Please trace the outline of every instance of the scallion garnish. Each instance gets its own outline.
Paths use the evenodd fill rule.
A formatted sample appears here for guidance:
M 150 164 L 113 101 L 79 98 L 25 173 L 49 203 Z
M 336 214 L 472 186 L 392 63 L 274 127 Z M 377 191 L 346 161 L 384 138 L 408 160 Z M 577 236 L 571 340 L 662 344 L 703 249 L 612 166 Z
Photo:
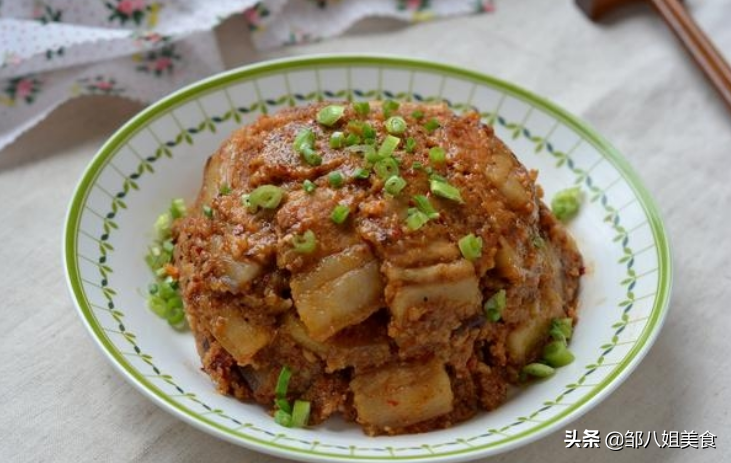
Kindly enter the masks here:
M 443 198 L 462 203 L 464 202 L 461 196 L 459 189 L 440 179 L 432 177 L 430 180 L 430 191 L 434 194 Z
M 387 157 L 375 162 L 374 169 L 377 175 L 380 179 L 385 180 L 391 177 L 399 174 L 399 169 L 398 164 L 393 157 Z
M 538 378 L 543 378 L 548 377 L 554 374 L 555 370 L 551 367 L 547 365 L 540 363 L 530 363 L 532 364 L 525 365 L 522 370 L 524 374 Z
M 419 120 L 423 118 L 424 116 L 424 115 L 423 111 L 419 110 L 416 110 L 411 113 L 411 116 L 415 119 Z
M 406 224 L 408 229 L 413 231 L 419 229 L 429 221 L 429 217 L 421 211 L 415 208 L 409 208 L 407 212 Z
M 352 133 L 350 133 L 346 136 L 345 141 L 345 145 L 348 146 L 352 146 L 361 143 L 361 139 L 359 135 Z
M 414 195 L 413 200 L 417 209 L 426 215 L 428 219 L 432 220 L 434 219 L 438 219 L 440 216 L 439 212 L 435 209 L 426 196 L 422 195 Z
M 184 200 L 181 198 L 177 198 L 172 200 L 171 206 L 169 211 L 173 219 L 184 217 L 187 213 L 187 209 Z
M 303 183 L 303 189 L 306 193 L 310 194 L 314 192 L 316 188 L 316 184 L 315 184 L 307 178 Z
M 156 237 L 144 259 L 155 276 L 155 281 L 148 286 L 148 294 L 147 303 L 150 310 L 160 317 L 166 319 L 174 329 L 181 330 L 187 327 L 182 299 L 177 281 L 178 275 L 177 269 L 172 265 L 174 249 L 175 248 L 171 234 L 172 220 L 185 216 L 187 212 L 184 201 L 179 198 L 172 201 L 168 212 L 161 214 L 155 222 Z M 210 217 L 214 216 L 213 211 L 209 206 L 203 206 L 203 215 L 209 216 L 206 211 L 210 210 Z
M 205 205 L 202 207 L 202 211 L 204 215 L 204 216 L 210 219 L 213 218 L 213 211 L 211 207 L 207 205 Z
M 281 409 L 275 411 L 274 416 L 274 422 L 284 427 L 292 427 L 292 415 Z
M 401 140 L 401 139 L 392 135 L 388 135 L 384 140 L 379 148 L 378 153 L 379 157 L 384 158 L 390 156 L 392 156 L 395 150 L 398 146 Z
M 375 140 L 376 134 L 375 129 L 369 124 L 365 123 L 363 126 L 362 131 L 363 138 L 364 138 L 367 144 L 369 140 Z
M 360 116 L 365 116 L 369 114 L 370 112 L 370 106 L 369 102 L 365 101 L 363 102 L 354 102 L 353 105 L 354 111 Z
M 303 153 L 304 148 L 307 147 L 312 148 L 314 144 L 315 138 L 313 131 L 309 128 L 306 128 L 299 130 L 295 137 L 293 144 L 294 150 L 299 153 Z
M 301 428 L 307 426 L 309 419 L 311 407 L 310 401 L 296 400 L 293 407 L 291 421 L 291 426 L 295 428 Z
M 543 352 L 543 360 L 547 362 L 551 366 L 555 368 L 565 366 L 573 362 L 575 358 L 573 354 L 568 349 L 565 341 L 552 341 L 545 346 Z
M 394 135 L 401 135 L 406 131 L 407 127 L 406 121 L 400 116 L 391 116 L 386 120 L 385 124 L 386 130 L 390 133 Z
M 377 155 L 375 149 L 372 145 L 354 145 L 348 147 L 347 150 L 349 151 L 358 153 L 362 155 L 370 162 L 375 162 L 378 160 Z
M 361 180 L 367 179 L 370 175 L 370 170 L 365 168 L 357 168 L 353 173 L 353 178 L 355 178 Z
M 482 248 L 483 242 L 481 237 L 477 237 L 472 233 L 461 238 L 458 242 L 458 246 L 463 257 L 468 260 L 471 261 L 477 260 L 482 254 Z
M 285 365 L 280 371 L 277 382 L 275 388 L 275 394 L 276 398 L 281 399 L 286 399 L 289 382 L 291 378 L 292 373 L 289 367 Z
M 554 340 L 566 342 L 570 339 L 573 333 L 573 320 L 568 317 L 566 318 L 554 318 L 551 322 L 551 326 L 549 332 L 550 335 Z
M 301 235 L 294 235 L 292 241 L 293 247 L 296 252 L 306 254 L 312 253 L 316 248 L 317 243 L 315 234 L 312 230 L 308 230 Z
M 334 223 L 338 224 L 342 224 L 346 221 L 348 216 L 349 216 L 350 210 L 347 205 L 339 204 L 333 210 L 331 214 L 331 219 Z
M 311 147 L 305 147 L 302 152 L 302 156 L 306 163 L 313 166 L 317 166 L 321 165 L 322 161 L 321 156 L 314 151 Z
M 429 159 L 432 164 L 442 164 L 446 162 L 446 153 L 444 149 L 440 147 L 434 147 L 429 150 Z
M 284 191 L 279 187 L 272 185 L 261 185 L 252 191 L 248 196 L 248 201 L 250 206 L 255 212 L 258 208 L 269 209 L 274 209 L 278 207 L 283 197 Z
M 342 118 L 345 109 L 344 106 L 338 105 L 328 105 L 321 109 L 316 116 L 318 123 L 328 127 L 332 127 L 336 122 Z
M 343 174 L 338 170 L 328 173 L 328 181 L 331 187 L 336 188 L 341 188 L 343 185 L 345 180 Z
M 405 146 L 405 151 L 408 153 L 413 153 L 415 149 L 416 145 L 416 141 L 413 137 L 409 137 L 406 139 Z
M 306 163 L 315 166 L 322 164 L 322 159 L 314 150 L 314 146 L 315 136 L 313 131 L 309 128 L 305 128 L 300 130 L 296 135 L 293 143 L 293 147 L 295 151 L 301 154 Z
M 171 233 L 172 217 L 172 213 L 164 213 L 159 215 L 154 224 L 154 228 L 156 236 L 158 240 L 164 240 L 170 237 Z
M 501 319 L 503 311 L 506 305 L 506 292 L 503 288 L 490 297 L 483 306 L 486 316 L 491 322 L 497 322 Z
M 397 196 L 403 189 L 408 183 L 401 177 L 397 175 L 394 175 L 387 179 L 384 186 L 385 191 L 389 194 L 393 196 Z
M 564 222 L 574 217 L 578 212 L 581 204 L 582 194 L 580 187 L 573 187 L 558 192 L 553 198 L 551 202 L 551 209 L 554 214 L 560 221 Z
M 331 134 L 329 141 L 329 146 L 334 149 L 343 147 L 345 143 L 345 137 L 343 133 L 344 132 L 336 131 Z
M 435 130 L 441 126 L 439 122 L 436 118 L 432 118 L 424 124 L 424 128 L 430 133 L 434 132 Z
M 399 106 L 400 106 L 399 103 L 393 100 L 388 100 L 384 102 L 382 107 L 383 111 L 384 118 L 388 118 L 391 116 L 392 112 L 398 110 Z

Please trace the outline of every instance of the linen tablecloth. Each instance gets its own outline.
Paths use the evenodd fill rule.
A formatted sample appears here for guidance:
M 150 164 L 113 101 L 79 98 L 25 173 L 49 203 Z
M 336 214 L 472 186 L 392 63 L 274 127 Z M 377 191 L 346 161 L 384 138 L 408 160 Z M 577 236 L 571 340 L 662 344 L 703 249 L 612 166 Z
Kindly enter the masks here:
M 731 114 L 652 10 L 644 6 L 629 7 L 600 26 L 586 22 L 570 0 L 504 0 L 497 3 L 497 14 L 458 18 L 404 28 L 396 24 L 366 24 L 337 40 L 257 54 L 241 38 L 239 20 L 227 21 L 218 32 L 227 64 L 320 52 L 389 52 L 447 62 L 495 75 L 542 94 L 591 123 L 625 154 L 659 204 L 673 245 L 675 269 L 674 293 L 670 313 L 660 337 L 641 365 L 616 392 L 566 429 L 610 431 L 709 431 L 718 436 L 715 449 L 626 449 L 617 453 L 602 449 L 565 449 L 563 429 L 535 443 L 489 460 L 496 462 L 719 462 L 731 460 L 731 372 L 727 366 L 731 355 L 729 303 L 731 299 L 731 245 L 728 238 L 731 227 Z M 113 97 L 91 97 L 68 103 L 0 154 L 0 353 L 0 462 L 47 462 L 126 461 L 143 462 L 270 462 L 278 460 L 210 437 L 162 411 L 134 389 L 114 371 L 86 333 L 66 291 L 61 258 L 61 238 L 66 207 L 79 176 L 104 139 L 141 107 Z M 698 0 L 685 3 L 730 59 L 731 50 L 731 3 L 724 0 Z

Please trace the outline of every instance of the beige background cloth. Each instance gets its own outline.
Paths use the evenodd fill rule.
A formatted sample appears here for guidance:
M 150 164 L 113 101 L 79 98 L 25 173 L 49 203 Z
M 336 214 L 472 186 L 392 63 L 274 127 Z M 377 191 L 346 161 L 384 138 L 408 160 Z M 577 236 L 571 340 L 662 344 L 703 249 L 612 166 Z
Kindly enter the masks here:
M 630 7 L 600 27 L 586 22 L 570 0 L 502 0 L 496 14 L 459 18 L 405 28 L 391 23 L 366 23 L 344 38 L 257 55 L 241 38 L 242 23 L 230 19 L 219 32 L 229 65 L 281 56 L 323 52 L 388 52 L 449 62 L 504 78 L 541 94 L 591 123 L 626 155 L 660 205 L 674 248 L 675 285 L 670 314 L 658 341 L 640 366 L 616 392 L 566 429 L 612 431 L 709 431 L 718 436 L 715 449 L 627 449 L 617 452 L 601 449 L 565 449 L 564 429 L 528 446 L 490 460 L 494 462 L 719 462 L 731 460 L 731 371 L 728 366 L 731 355 L 731 245 L 728 238 L 731 225 L 731 115 L 656 15 L 647 6 Z M 235 446 L 196 430 L 156 407 L 113 370 L 85 331 L 66 291 L 61 256 L 61 239 L 66 208 L 78 178 L 103 140 L 140 108 L 125 100 L 89 97 L 69 103 L 0 154 L 0 462 L 75 462 L 98 461 L 168 462 L 271 462 L 279 460 Z M 731 2 L 724 0 L 695 0 L 686 3 L 727 56 L 731 55 Z

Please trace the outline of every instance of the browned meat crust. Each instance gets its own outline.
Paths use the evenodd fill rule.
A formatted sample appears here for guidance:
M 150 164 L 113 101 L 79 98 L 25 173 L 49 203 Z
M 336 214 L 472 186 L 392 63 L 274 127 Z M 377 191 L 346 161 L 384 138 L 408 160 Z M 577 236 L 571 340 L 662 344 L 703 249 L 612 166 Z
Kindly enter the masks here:
M 371 103 L 371 114 L 360 118 L 347 103 L 344 119 L 333 128 L 325 128 L 314 121 L 321 104 L 285 110 L 237 130 L 207 162 L 202 190 L 189 216 L 175 223 L 176 258 L 187 314 L 204 368 L 222 393 L 274 408 L 274 387 L 283 364 L 294 372 L 287 396 L 312 402 L 312 425 L 335 413 L 360 423 L 368 434 L 424 432 L 464 421 L 482 409 L 493 410 L 506 400 L 507 389 L 522 366 L 536 359 L 546 341 L 551 318 L 574 317 L 582 260 L 571 237 L 540 200 L 541 193 L 535 182 L 536 173 L 527 171 L 477 114 L 456 115 L 445 107 L 402 104 L 395 113 L 405 118 L 409 128 L 402 138 L 413 137 L 417 145 L 413 153 L 405 152 L 403 140 L 395 155 L 407 186 L 396 198 L 383 192 L 383 181 L 373 174 L 367 179 L 353 179 L 354 171 L 365 164 L 361 154 L 327 145 L 332 131 L 358 131 L 346 122 L 361 119 L 376 129 L 378 146 L 386 135 L 380 103 Z M 420 373 L 429 367 L 430 375 L 421 398 L 403 396 L 407 404 L 380 397 L 373 381 L 384 381 L 383 388 L 408 389 L 410 378 L 399 376 L 398 370 Z M 279 208 L 251 213 L 242 205 L 241 196 L 262 185 L 277 185 L 286 192 Z M 415 195 L 426 194 L 441 216 L 413 232 L 404 225 L 407 212 Z M 297 132 L 308 127 L 316 134 L 315 149 L 322 155 L 322 165 L 309 166 L 292 147 Z M 429 194 L 429 168 L 460 190 L 463 204 Z M 472 263 L 462 257 L 456 243 L 471 232 L 483 240 L 482 255 Z M 508 298 L 500 322 L 487 321 L 482 304 L 503 288 Z M 308 230 L 315 232 L 318 247 L 310 255 L 294 251 L 292 239 Z M 351 212 L 345 224 L 335 224 L 329 217 L 337 204 L 347 205 Z M 429 148 L 443 147 L 448 157 L 445 165 L 429 162 Z M 330 187 L 327 175 L 337 169 L 345 176 L 342 188 Z M 417 422 L 404 416 L 398 407 L 414 407 Z M 304 179 L 314 182 L 318 188 L 310 195 L 302 189 Z M 440 127 L 430 132 L 423 123 L 434 118 Z M 201 213 L 203 206 L 211 207 L 212 218 Z M 424 119 L 412 116 L 416 109 L 424 112 Z

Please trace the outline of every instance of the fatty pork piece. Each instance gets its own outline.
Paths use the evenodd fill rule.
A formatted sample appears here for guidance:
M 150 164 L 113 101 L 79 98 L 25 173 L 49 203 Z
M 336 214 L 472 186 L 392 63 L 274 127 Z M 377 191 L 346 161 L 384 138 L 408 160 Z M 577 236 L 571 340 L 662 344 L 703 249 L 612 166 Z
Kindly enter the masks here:
M 318 113 L 331 103 L 320 103 L 268 115 L 234 132 L 208 160 L 198 198 L 187 216 L 174 222 L 174 260 L 189 322 L 205 369 L 222 393 L 263 404 L 272 414 L 283 406 L 275 404 L 275 387 L 284 365 L 292 372 L 285 399 L 311 402 L 311 426 L 336 413 L 362 426 L 367 434 L 400 434 L 448 427 L 505 401 L 508 383 L 517 381 L 519 369 L 540 357 L 553 318 L 574 318 L 582 260 L 571 237 L 541 201 L 535 173 L 527 171 L 475 112 L 457 116 L 444 106 L 403 103 L 396 107 L 372 101 L 369 108 L 336 102 L 318 122 Z M 497 293 L 506 295 L 497 317 L 484 307 Z M 471 252 L 458 244 L 471 234 L 474 247 Z

